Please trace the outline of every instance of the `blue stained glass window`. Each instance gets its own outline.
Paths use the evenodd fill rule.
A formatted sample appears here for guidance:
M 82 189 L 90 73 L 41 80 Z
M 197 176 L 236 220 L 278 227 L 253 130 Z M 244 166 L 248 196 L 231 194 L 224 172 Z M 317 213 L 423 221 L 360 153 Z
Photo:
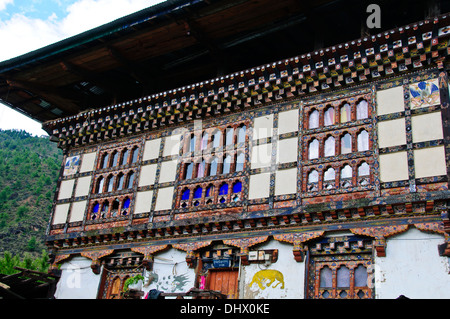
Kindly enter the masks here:
M 128 209 L 130 206 L 131 200 L 128 198 L 126 198 L 123 205 L 123 209 Z
M 233 193 L 237 193 L 241 192 L 242 188 L 242 183 L 239 181 L 237 182 L 233 185 Z
M 190 192 L 190 190 L 189 189 L 185 189 L 182 194 L 181 200 L 189 200 Z
M 197 199 L 202 197 L 202 191 L 203 191 L 201 187 L 197 187 L 194 191 L 194 198 L 196 198 Z
M 98 213 L 100 208 L 100 207 L 99 203 L 95 203 L 93 210 L 93 213 Z
M 212 185 L 208 187 L 206 191 L 206 195 L 204 196 L 208 197 L 210 197 L 214 194 L 212 194 L 213 190 L 213 186 Z
M 219 190 L 219 195 L 224 195 L 228 194 L 228 184 L 225 184 L 221 185 L 221 186 Z

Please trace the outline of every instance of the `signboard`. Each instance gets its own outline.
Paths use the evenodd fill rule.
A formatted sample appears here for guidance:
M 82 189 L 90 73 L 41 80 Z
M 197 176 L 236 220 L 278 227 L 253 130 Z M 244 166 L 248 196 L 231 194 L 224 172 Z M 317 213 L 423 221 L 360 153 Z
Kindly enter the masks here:
M 229 259 L 214 259 L 213 262 L 213 267 L 216 268 L 229 268 L 231 265 L 231 260 Z

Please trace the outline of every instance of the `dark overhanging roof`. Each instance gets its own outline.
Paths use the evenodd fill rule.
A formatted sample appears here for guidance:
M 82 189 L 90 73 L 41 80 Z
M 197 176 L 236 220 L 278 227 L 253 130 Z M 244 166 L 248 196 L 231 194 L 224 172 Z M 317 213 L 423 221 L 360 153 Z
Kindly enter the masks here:
M 170 0 L 86 32 L 16 58 L 0 63 L 0 101 L 21 112 L 41 122 L 74 115 L 89 109 L 95 109 L 213 78 L 218 76 L 311 51 L 315 49 L 359 38 L 367 15 L 365 9 L 370 2 L 357 0 L 321 0 L 312 2 L 289 0 L 272 1 L 268 0 L 253 1 L 245 0 Z M 428 8 L 424 1 L 387 1 L 378 1 L 382 11 L 382 29 L 362 30 L 375 33 L 423 19 Z M 432 5 L 445 13 L 448 9 L 445 1 L 431 1 Z

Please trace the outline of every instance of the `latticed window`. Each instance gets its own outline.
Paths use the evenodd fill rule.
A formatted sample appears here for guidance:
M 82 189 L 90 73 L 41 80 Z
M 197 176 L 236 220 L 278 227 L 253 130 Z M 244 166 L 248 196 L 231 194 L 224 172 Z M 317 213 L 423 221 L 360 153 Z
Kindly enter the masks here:
M 308 294 L 308 298 L 315 299 L 369 299 L 373 298 L 373 271 L 372 250 L 371 241 L 353 236 L 344 236 L 337 238 L 331 238 L 310 244 L 310 265 L 308 279 L 309 285 Z
M 231 203 L 235 205 L 242 200 L 241 191 L 246 164 L 247 124 L 242 121 L 235 123 L 206 129 L 187 133 L 183 139 L 183 153 L 181 166 L 180 183 L 177 190 L 177 207 L 184 209 L 200 207 L 204 205 L 225 204 Z

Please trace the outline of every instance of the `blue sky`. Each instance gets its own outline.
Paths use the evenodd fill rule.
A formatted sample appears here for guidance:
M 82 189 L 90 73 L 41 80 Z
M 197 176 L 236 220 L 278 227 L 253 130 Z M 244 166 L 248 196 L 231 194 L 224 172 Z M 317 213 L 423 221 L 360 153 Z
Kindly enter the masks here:
M 162 0 L 0 0 L 0 49 L 0 61 L 4 61 L 91 29 L 158 3 L 163 2 Z M 35 135 L 46 135 L 40 124 L 14 111 L 0 103 L 0 129 L 23 129 Z

